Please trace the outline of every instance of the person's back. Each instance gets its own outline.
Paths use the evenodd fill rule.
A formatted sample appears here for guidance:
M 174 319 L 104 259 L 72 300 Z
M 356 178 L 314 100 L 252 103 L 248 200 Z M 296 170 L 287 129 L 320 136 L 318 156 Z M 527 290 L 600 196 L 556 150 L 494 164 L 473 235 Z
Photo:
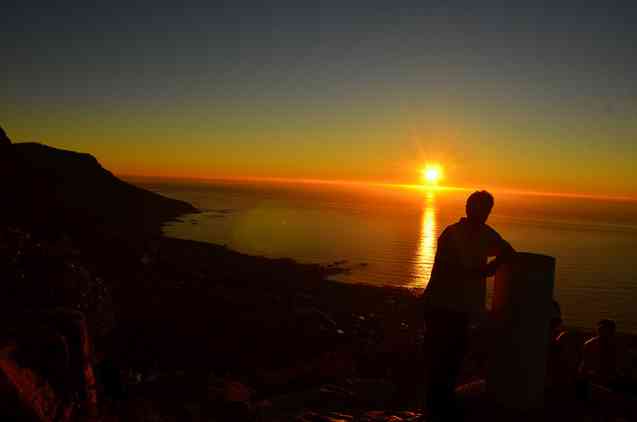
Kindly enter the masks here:
M 598 324 L 598 335 L 585 342 L 584 346 L 582 363 L 580 369 L 583 376 L 598 384 L 605 385 L 610 385 L 615 381 L 618 375 L 617 370 L 618 361 L 617 354 L 617 348 L 615 340 L 615 323 L 611 320 L 601 320 Z
M 578 368 L 581 356 L 580 357 L 581 344 L 575 335 L 564 329 L 559 304 L 553 300 L 553 314 L 550 321 L 549 337 L 547 358 L 546 383 L 547 394 L 550 399 L 556 399 L 560 401 L 575 399 L 578 392 Z
M 497 232 L 487 225 L 473 226 L 466 217 L 447 227 L 440 236 L 432 273 L 424 295 L 425 306 L 432 309 L 445 309 L 462 312 L 466 312 L 474 315 L 484 311 L 486 292 L 486 276 L 491 275 L 489 270 L 486 266 L 488 257 L 497 255 L 503 249 L 510 248 Z

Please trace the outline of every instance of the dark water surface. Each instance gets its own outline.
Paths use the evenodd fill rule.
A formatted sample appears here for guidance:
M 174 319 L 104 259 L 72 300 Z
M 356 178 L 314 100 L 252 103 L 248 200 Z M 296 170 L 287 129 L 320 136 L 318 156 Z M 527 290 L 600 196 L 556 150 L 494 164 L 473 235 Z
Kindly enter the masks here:
M 426 285 L 434 259 L 437 238 L 444 227 L 463 216 L 467 192 L 353 185 L 227 182 L 172 182 L 143 180 L 134 182 L 168 196 L 185 200 L 205 211 L 201 214 L 186 217 L 183 222 L 168 224 L 165 228 L 166 235 L 223 244 L 241 252 L 272 257 L 290 257 L 302 262 L 327 263 L 346 260 L 352 272 L 338 277 L 343 281 L 422 288 Z M 637 332 L 637 202 L 513 194 L 497 194 L 495 207 L 488 223 L 518 250 L 547 254 L 557 257 L 555 296 L 561 303 L 566 324 L 590 329 L 599 318 L 615 318 L 620 331 Z

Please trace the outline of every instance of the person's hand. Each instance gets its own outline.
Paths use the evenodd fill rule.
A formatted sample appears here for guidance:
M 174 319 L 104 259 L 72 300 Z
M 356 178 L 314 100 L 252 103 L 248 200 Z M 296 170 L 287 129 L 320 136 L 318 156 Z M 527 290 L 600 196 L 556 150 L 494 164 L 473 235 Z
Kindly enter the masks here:
M 484 275 L 485 277 L 489 277 L 494 276 L 500 263 L 497 259 L 496 260 L 492 260 L 492 261 L 485 265 L 484 271 Z
M 485 277 L 489 277 L 494 276 L 499 266 L 507 262 L 512 259 L 515 254 L 515 250 L 511 246 L 507 244 L 508 248 L 505 249 L 501 254 L 484 266 L 484 270 L 483 275 Z

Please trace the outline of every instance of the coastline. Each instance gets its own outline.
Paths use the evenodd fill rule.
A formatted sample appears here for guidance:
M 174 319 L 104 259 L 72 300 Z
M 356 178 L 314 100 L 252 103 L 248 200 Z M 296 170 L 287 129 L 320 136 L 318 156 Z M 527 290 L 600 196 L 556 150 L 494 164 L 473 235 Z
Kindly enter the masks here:
M 294 416 L 309 410 L 327 414 L 336 408 L 350 412 L 377 409 L 396 412 L 401 409 L 420 409 L 423 392 L 424 355 L 422 312 L 414 292 L 401 288 L 342 283 L 326 280 L 322 266 L 301 264 L 288 259 L 277 260 L 246 255 L 213 244 L 154 236 L 139 238 L 99 237 L 93 234 L 87 238 L 41 239 L 37 234 L 13 231 L 13 236 L 21 245 L 22 255 L 39 261 L 43 251 L 48 264 L 32 281 L 38 283 L 46 275 L 47 287 L 61 293 L 55 304 L 85 312 L 96 354 L 106 357 L 121 374 L 129 374 L 127 406 L 137 407 L 141 400 L 164 412 L 175 412 L 187 403 L 195 404 L 207 412 L 231 412 L 231 420 L 244 420 L 228 409 L 225 386 L 229 382 L 238 383 L 252 391 L 240 402 L 272 416 L 272 420 L 293 420 Z M 461 377 L 462 381 L 469 382 L 483 377 L 488 349 L 487 338 L 477 331 L 472 338 L 471 351 Z M 329 385 L 340 389 L 315 393 Z M 24 294 L 33 300 L 33 290 Z
M 0 232 L 0 253 L 6 264 L 2 266 L 4 323 L 2 341 L 10 345 L 16 332 L 22 344 L 37 344 L 34 361 L 56 368 L 58 362 L 46 353 L 50 341 L 21 320 L 26 310 L 65 308 L 79 311 L 85 316 L 97 373 L 103 373 L 105 365 L 122 378 L 128 398 L 117 406 L 107 400 L 104 412 L 116 412 L 121 406 L 133 412 L 146 405 L 165 414 L 183 414 L 190 407 L 226 420 L 247 420 L 241 412 L 264 414 L 263 420 L 291 420 L 310 409 L 320 413 L 344 410 L 356 413 L 385 409 L 376 420 L 398 420 L 395 411 L 422 408 L 425 352 L 422 309 L 415 292 L 406 288 L 345 283 L 327 279 L 344 268 L 247 255 L 216 244 L 166 237 L 160 229 L 165 223 L 196 211 L 192 205 L 158 196 L 142 189 L 124 185 L 89 158 L 56 151 L 46 166 L 57 182 L 53 185 L 35 160 L 14 171 L 25 179 L 22 204 L 8 215 Z M 460 381 L 469 382 L 483 377 L 488 350 L 488 335 L 477 329 Z M 102 191 L 101 203 L 118 204 L 114 217 L 81 194 L 95 188 L 82 177 L 86 169 L 60 170 L 59 157 L 87 163 L 93 180 L 110 187 Z M 41 216 L 33 205 L 41 203 L 40 192 L 50 199 L 51 213 Z M 80 207 L 66 207 L 69 194 Z M 637 344 L 636 336 L 626 336 L 628 344 Z M 229 388 L 241 397 L 229 397 Z M 48 147 L 28 147 L 47 152 Z

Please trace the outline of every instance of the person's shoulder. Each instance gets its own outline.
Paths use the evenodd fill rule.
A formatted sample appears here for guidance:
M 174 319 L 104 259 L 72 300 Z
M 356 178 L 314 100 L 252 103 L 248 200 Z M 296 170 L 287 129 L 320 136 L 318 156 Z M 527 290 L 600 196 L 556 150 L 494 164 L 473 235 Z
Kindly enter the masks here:
M 457 222 L 449 225 L 444 228 L 440 235 L 440 238 L 447 237 L 457 230 L 459 225 L 459 222 Z
M 484 237 L 490 245 L 501 245 L 504 241 L 501 235 L 494 229 L 490 226 L 485 223 L 481 231 L 483 239 Z
M 457 236 L 458 234 L 463 228 L 462 220 L 460 220 L 445 227 L 445 228 L 441 233 L 439 237 L 439 241 L 449 239 L 453 237 L 453 236 Z
M 564 330 L 555 337 L 553 341 L 553 346 L 557 352 L 558 351 L 559 355 L 568 357 L 569 360 L 573 358 L 573 362 L 578 361 L 581 353 L 581 344 L 577 336 L 573 333 L 567 330 Z
M 575 344 L 579 342 L 578 338 L 576 334 L 572 332 L 567 330 L 562 330 L 555 338 L 555 342 L 559 344 L 566 344 L 570 345 Z
M 600 337 L 596 336 L 585 341 L 583 346 L 585 349 L 589 349 L 597 346 L 599 342 L 599 338 Z
M 490 236 L 499 237 L 497 238 L 501 237 L 499 233 L 493 228 L 489 225 L 488 224 L 484 224 L 483 229 L 486 234 Z

